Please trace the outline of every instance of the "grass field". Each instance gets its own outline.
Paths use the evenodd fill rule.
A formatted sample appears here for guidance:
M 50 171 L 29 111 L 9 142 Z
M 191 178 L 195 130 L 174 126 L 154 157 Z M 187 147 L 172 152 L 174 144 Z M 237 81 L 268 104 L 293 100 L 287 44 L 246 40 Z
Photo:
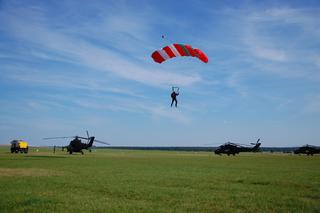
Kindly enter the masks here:
M 320 156 L 295 156 L 288 154 L 280 154 L 250 153 L 237 156 L 216 156 L 211 153 L 205 152 L 143 151 L 115 150 L 97 150 L 91 153 L 69 155 L 61 152 L 53 154 L 51 150 L 42 149 L 38 152 L 31 150 L 29 154 L 11 154 L 8 147 L 0 147 L 0 212 L 7 212 L 320 212 Z

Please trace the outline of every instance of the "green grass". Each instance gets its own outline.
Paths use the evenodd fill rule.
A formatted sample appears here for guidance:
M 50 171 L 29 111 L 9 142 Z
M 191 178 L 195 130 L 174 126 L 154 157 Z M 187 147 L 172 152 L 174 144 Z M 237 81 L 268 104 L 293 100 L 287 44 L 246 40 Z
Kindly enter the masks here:
M 49 150 L 42 149 L 38 152 L 31 150 L 29 154 L 12 154 L 8 152 L 9 148 L 0 147 L 0 212 L 320 212 L 320 156 L 296 156 L 285 154 L 271 154 L 257 153 L 241 154 L 237 156 L 215 156 L 211 153 L 201 152 L 134 151 L 122 150 L 101 150 L 83 155 L 70 155 L 60 152 L 54 154 Z

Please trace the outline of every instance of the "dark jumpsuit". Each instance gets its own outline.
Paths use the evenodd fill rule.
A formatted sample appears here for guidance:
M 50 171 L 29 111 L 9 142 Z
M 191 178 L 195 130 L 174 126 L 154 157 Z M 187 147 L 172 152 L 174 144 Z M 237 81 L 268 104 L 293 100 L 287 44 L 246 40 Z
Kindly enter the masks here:
M 180 95 L 178 94 L 180 93 L 176 93 L 174 90 L 171 94 L 172 102 L 171 101 L 171 106 L 172 108 L 174 101 L 175 103 L 175 107 L 177 107 L 177 101 L 176 96 Z

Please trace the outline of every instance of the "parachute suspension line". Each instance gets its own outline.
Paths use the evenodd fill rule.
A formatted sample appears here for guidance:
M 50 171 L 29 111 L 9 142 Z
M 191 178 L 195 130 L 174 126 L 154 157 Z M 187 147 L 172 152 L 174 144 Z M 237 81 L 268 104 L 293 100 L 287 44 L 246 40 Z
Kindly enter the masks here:
M 173 86 L 172 87 L 172 91 L 179 93 L 179 87 Z
M 162 45 L 163 46 L 167 46 L 165 45 L 169 43 L 173 43 L 173 42 L 168 36 L 163 34 L 161 37 L 162 39 L 161 38 L 162 42 L 161 41 Z
M 168 43 L 167 36 L 163 34 L 161 37 L 161 43 L 159 43 L 163 46 L 164 46 Z

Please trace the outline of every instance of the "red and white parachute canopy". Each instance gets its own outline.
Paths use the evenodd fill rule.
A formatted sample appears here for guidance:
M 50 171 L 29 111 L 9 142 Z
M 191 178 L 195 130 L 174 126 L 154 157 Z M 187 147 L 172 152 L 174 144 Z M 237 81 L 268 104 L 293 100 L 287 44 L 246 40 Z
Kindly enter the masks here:
M 153 52 L 151 56 L 155 62 L 160 63 L 161 63 L 170 58 L 176 57 L 179 56 L 190 56 L 199 58 L 199 59 L 205 63 L 208 63 L 208 57 L 199 49 L 193 48 L 189 45 L 179 44 L 173 44 L 166 46 L 161 49 L 154 52 Z

